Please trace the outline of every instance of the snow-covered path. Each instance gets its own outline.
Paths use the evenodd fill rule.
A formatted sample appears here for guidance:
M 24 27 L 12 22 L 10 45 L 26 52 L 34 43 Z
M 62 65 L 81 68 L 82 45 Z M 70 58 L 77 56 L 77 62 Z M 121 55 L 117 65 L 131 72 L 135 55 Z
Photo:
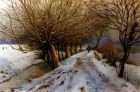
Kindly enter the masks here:
M 48 74 L 45 75 L 32 81 L 31 83 L 25 84 L 21 86 L 17 89 L 14 90 L 16 90 L 15 92 L 56 92 L 137 92 L 135 88 L 130 84 L 121 79 L 116 76 L 115 68 L 112 67 L 107 65 L 102 65 L 102 62 L 96 60 L 92 51 L 89 53 L 85 51 L 73 56 L 70 58 L 64 61 L 66 65 L 61 66 Z M 77 58 L 82 57 L 79 59 Z

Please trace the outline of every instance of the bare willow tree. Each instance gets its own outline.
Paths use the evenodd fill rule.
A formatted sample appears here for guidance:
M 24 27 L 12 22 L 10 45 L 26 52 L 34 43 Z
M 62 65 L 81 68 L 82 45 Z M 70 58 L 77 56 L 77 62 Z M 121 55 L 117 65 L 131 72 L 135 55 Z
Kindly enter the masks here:
M 140 38 L 140 31 L 139 27 L 140 15 L 140 1 L 138 0 L 116 0 L 110 5 L 112 5 L 110 9 L 107 11 L 109 11 L 108 14 L 111 13 L 111 17 L 112 16 L 110 20 L 112 20 L 112 25 L 113 23 L 112 27 L 116 27 L 116 28 L 119 32 L 119 39 L 123 48 L 124 55 L 123 56 L 121 60 L 120 67 L 119 77 L 123 77 L 124 75 L 125 64 L 129 56 L 130 52 L 131 49 L 134 44 L 137 43 Z
M 123 77 L 124 76 L 125 64 L 129 56 L 130 52 L 131 49 L 134 44 L 139 42 L 138 40 L 140 39 L 139 20 L 140 22 L 140 1 L 138 0 L 111 0 L 111 1 L 104 3 L 105 4 L 101 6 L 104 8 L 100 9 L 100 12 L 95 11 L 99 16 L 103 16 L 105 18 L 109 21 L 109 25 L 108 28 L 110 28 L 112 30 L 117 30 L 115 31 L 119 32 L 119 37 L 118 37 L 123 48 L 123 52 L 124 52 L 123 56 L 120 61 L 120 66 L 119 77 Z
M 43 57 L 47 60 L 49 65 L 53 68 L 59 67 L 60 63 L 56 49 L 56 47 L 58 51 L 61 44 L 64 47 L 65 44 L 69 45 L 72 44 L 77 44 L 78 42 L 82 43 L 82 38 L 88 37 L 88 35 L 86 31 L 87 21 L 86 14 L 83 8 L 82 3 L 77 0 L 10 0 L 10 3 L 8 3 L 9 7 L 10 10 L 3 10 L 6 14 L 6 15 L 9 19 L 8 26 L 6 23 L 5 25 L 1 23 L 1 27 L 6 31 L 3 32 L 8 35 L 14 39 L 19 43 L 25 43 L 29 44 L 33 47 L 41 49 L 43 53 Z M 7 30 L 9 33 L 7 34 Z

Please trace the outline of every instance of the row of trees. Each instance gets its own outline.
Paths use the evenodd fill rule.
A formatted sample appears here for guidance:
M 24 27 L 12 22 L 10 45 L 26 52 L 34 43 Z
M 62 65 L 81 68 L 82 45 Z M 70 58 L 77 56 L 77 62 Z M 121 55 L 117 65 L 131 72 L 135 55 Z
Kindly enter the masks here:
M 49 65 L 54 69 L 60 65 L 59 58 L 60 60 L 60 52 L 61 56 L 65 56 L 61 52 L 66 51 L 66 56 L 68 57 L 76 52 L 77 52 L 77 47 L 81 47 L 84 43 L 87 40 L 84 40 L 94 35 L 94 34 L 89 31 L 90 28 L 91 30 L 90 24 L 91 20 L 89 20 L 89 15 L 86 11 L 85 3 L 78 0 L 10 0 L 10 3 L 6 3 L 9 5 L 9 10 L 3 10 L 5 15 L 9 20 L 7 24 L 2 24 L 1 22 L 1 28 L 4 29 L 4 33 L 10 37 L 10 38 L 14 39 L 18 42 L 16 43 L 24 44 L 24 43 L 28 44 L 33 47 L 32 48 L 36 49 L 40 49 L 43 53 L 43 57 L 47 60 Z M 22 49 L 21 46 L 20 49 Z

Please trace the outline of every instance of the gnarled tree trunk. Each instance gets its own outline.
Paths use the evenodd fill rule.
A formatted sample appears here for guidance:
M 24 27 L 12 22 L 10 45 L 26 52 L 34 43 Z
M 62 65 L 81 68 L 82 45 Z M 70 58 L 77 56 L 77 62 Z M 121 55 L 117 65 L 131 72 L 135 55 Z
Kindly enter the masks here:
M 129 56 L 130 50 L 130 48 L 126 47 L 128 48 L 124 48 L 124 54 L 121 60 L 120 64 L 120 68 L 119 75 L 118 76 L 122 78 L 124 77 L 125 68 L 125 64 Z
M 61 65 L 59 61 L 59 59 L 55 48 L 52 43 L 51 45 L 50 43 L 49 48 L 50 48 L 49 51 L 50 49 L 51 58 L 55 68 L 56 68 Z
M 70 52 L 72 56 L 74 53 L 74 49 L 72 45 L 70 48 Z
M 77 44 L 75 44 L 75 53 L 79 52 L 77 50 Z
M 82 44 L 80 44 L 79 49 L 80 47 L 80 51 L 82 51 Z
M 66 56 L 68 59 L 71 55 L 70 48 L 71 47 L 67 46 L 66 51 Z

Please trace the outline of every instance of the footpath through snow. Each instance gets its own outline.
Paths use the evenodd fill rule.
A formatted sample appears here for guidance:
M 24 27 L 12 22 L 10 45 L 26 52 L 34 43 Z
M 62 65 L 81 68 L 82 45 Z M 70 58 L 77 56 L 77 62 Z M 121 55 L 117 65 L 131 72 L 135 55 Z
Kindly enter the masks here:
M 97 60 L 93 53 L 95 52 L 91 51 L 89 54 L 87 51 L 85 51 L 78 54 L 77 54 L 66 60 L 62 61 L 62 64 L 64 64 L 53 71 L 39 78 L 35 79 L 30 83 L 26 83 L 22 85 L 20 85 L 16 88 L 13 90 L 16 92 L 138 92 L 133 86 L 122 79 L 118 78 L 116 73 L 116 69 L 106 64 L 104 65 L 103 66 L 102 62 Z M 79 58 L 80 56 L 80 60 Z

